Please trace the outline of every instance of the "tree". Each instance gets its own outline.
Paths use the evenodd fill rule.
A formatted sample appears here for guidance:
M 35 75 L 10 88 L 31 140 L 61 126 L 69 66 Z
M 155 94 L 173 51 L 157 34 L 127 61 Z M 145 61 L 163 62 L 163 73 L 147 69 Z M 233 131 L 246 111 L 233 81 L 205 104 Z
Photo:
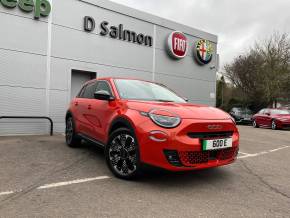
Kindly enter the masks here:
M 234 59 L 232 63 L 225 66 L 225 75 L 231 82 L 236 89 L 240 91 L 240 96 L 237 97 L 241 100 L 240 101 L 250 106 L 255 111 L 267 106 L 277 101 L 277 98 L 285 96 L 289 96 L 290 90 L 289 86 L 290 82 L 290 41 L 287 34 L 274 33 L 270 38 L 261 42 L 256 42 L 255 46 L 249 50 L 249 52 Z

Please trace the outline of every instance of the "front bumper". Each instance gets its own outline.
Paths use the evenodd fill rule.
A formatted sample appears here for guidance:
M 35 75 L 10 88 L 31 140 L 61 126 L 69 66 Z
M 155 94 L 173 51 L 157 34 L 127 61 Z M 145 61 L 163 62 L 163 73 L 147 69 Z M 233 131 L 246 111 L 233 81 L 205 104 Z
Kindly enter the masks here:
M 277 128 L 282 129 L 290 129 L 290 121 L 286 120 L 288 121 L 282 121 L 278 120 L 277 124 Z
M 205 120 L 183 119 L 181 124 L 177 127 L 172 129 L 168 129 L 160 127 L 152 123 L 150 119 L 145 117 L 140 125 L 136 125 L 136 135 L 138 140 L 140 153 L 141 162 L 172 171 L 181 171 L 199 169 L 215 167 L 232 163 L 237 157 L 239 146 L 239 133 L 234 123 L 230 120 Z M 202 151 L 202 140 L 206 139 L 223 138 L 214 133 L 222 133 L 226 131 L 227 135 L 230 131 L 233 142 L 233 147 L 214 151 Z M 209 134 L 195 138 L 189 136 L 189 133 L 207 133 Z M 222 129 L 216 130 L 209 130 L 207 125 L 217 125 L 222 126 Z M 152 137 L 152 133 L 160 133 L 156 137 Z

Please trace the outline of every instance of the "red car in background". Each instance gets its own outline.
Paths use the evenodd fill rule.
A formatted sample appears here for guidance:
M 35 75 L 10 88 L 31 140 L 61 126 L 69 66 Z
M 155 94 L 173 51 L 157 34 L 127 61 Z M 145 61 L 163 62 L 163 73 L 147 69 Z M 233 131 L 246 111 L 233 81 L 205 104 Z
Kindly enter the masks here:
M 263 109 L 253 116 L 253 127 L 257 128 L 260 127 L 269 127 L 273 129 L 273 130 L 280 129 L 290 129 L 290 111 L 285 109 Z
M 99 145 L 104 148 L 107 165 L 115 176 L 125 179 L 131 179 L 139 175 L 144 164 L 150 165 L 173 171 L 191 170 L 214 167 L 229 164 L 236 160 L 239 147 L 239 134 L 235 124 L 230 115 L 216 108 L 203 105 L 195 105 L 188 102 L 163 85 L 146 81 L 131 79 L 103 78 L 87 82 L 76 97 L 72 100 L 66 115 L 66 142 L 68 146 L 73 147 L 80 145 L 80 140 L 84 139 Z

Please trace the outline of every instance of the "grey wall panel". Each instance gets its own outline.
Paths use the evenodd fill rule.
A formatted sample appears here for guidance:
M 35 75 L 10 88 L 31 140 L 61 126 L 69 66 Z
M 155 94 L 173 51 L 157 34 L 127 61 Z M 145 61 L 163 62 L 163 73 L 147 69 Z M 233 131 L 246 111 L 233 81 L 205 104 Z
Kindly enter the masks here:
M 49 125 L 50 125 L 48 121 L 36 121 L 32 122 L 31 120 L 25 120 L 21 119 L 21 120 L 8 121 L 8 119 L 6 120 L 0 120 L 0 136 L 9 135 L 29 134 L 49 134 Z
M 178 60 L 173 59 L 169 57 L 167 53 L 162 50 L 156 49 L 156 60 L 155 71 L 158 73 L 173 75 L 183 77 L 190 78 L 194 78 L 199 80 L 210 81 L 215 81 L 216 79 L 216 70 L 214 69 L 210 69 L 211 64 L 201 66 L 197 64 L 193 57 L 189 56 L 186 56 L 185 58 Z
M 7 116 L 41 116 L 45 115 L 45 89 L 24 88 L 18 87 L 14 87 L 0 86 L 0 115 Z
M 59 58 L 51 58 L 51 74 L 50 89 L 66 90 L 68 91 L 70 90 L 71 82 L 70 78 L 71 76 L 71 71 L 72 69 L 79 70 L 95 72 L 98 72 L 101 68 L 102 67 L 98 65 L 85 62 L 76 61 Z
M 136 78 L 146 80 L 152 80 L 152 73 L 138 70 L 131 70 L 119 68 L 113 67 L 100 66 L 100 68 L 98 72 L 98 77 L 122 77 L 126 78 L 127 77 L 132 78 Z
M 53 120 L 55 122 L 64 122 L 64 118 L 69 105 L 69 103 L 67 100 L 67 96 L 68 92 L 67 91 L 51 90 L 50 91 L 50 116 Z
M 199 81 L 192 79 L 186 79 L 174 76 L 170 76 L 166 75 L 156 74 L 155 77 L 157 82 L 160 82 L 167 85 L 168 87 L 173 89 L 174 90 L 181 96 L 187 97 L 191 102 L 201 102 L 204 104 L 210 105 L 214 105 L 215 103 L 215 99 L 210 98 L 210 93 L 215 93 L 215 88 L 214 90 L 215 82 L 207 82 Z
M 52 37 L 53 42 L 52 45 L 52 56 L 60 57 L 94 63 L 132 68 L 151 71 L 152 69 L 152 59 L 153 49 L 148 47 L 142 46 L 127 42 L 112 39 L 107 37 L 103 37 L 96 35 L 65 28 L 57 26 L 53 26 L 52 31 L 53 36 Z
M 44 56 L 25 53 L 13 51 L 9 51 L 0 49 L 0 85 L 21 86 L 28 87 L 41 88 L 45 88 L 46 82 L 46 57 Z
M 27 52 L 41 54 L 46 55 L 47 39 L 47 23 L 43 22 L 39 22 L 35 20 L 11 15 L 7 14 L 1 13 L 0 26 L 1 26 L 0 31 L 1 38 L 0 43 L 0 48 L 4 48 L 8 49 L 25 51 Z
M 100 23 L 104 21 L 108 21 L 111 25 L 118 26 L 119 24 L 123 24 L 125 29 L 129 29 L 138 33 L 142 33 L 148 35 L 153 35 L 153 25 L 150 23 L 124 15 L 108 10 L 102 9 L 104 8 L 95 7 L 89 4 L 86 4 L 80 1 L 74 0 L 63 0 L 61 1 L 55 1 L 54 4 L 53 19 L 53 23 L 77 29 L 83 32 L 83 18 L 86 16 L 91 16 L 95 19 L 96 23 L 96 28 L 94 32 L 95 34 L 99 34 L 100 30 Z M 63 13 L 64 9 L 71 12 L 69 13 Z
M 62 60 L 64 59 L 51 58 L 51 65 L 50 84 L 50 89 L 68 90 L 70 86 L 69 78 L 71 63 L 73 61 Z
M 65 131 L 65 122 L 63 121 L 61 122 L 55 122 L 54 125 L 54 132 L 57 133 L 64 133 Z M 64 140 L 65 142 L 65 139 Z
M 65 129 L 65 115 L 69 105 L 68 97 L 69 93 L 68 91 L 50 90 L 50 104 L 49 108 L 50 112 L 50 116 L 54 123 L 54 132 L 57 133 L 63 133 Z
M 57 58 L 51 58 L 51 79 L 50 88 L 55 89 L 62 90 L 70 92 L 71 70 L 73 69 L 87 71 L 96 72 L 98 77 L 110 77 L 108 76 L 117 77 L 130 77 L 148 80 L 152 80 L 152 73 L 150 72 L 138 70 L 128 69 L 117 67 L 107 66 L 76 61 L 69 60 Z
M 2 86 L 0 86 L 0 116 L 45 116 L 45 89 L 39 89 Z M 13 134 L 41 134 L 47 132 L 48 126 L 47 121 L 16 120 L 5 119 L 7 120 L 0 120 L 0 135 Z

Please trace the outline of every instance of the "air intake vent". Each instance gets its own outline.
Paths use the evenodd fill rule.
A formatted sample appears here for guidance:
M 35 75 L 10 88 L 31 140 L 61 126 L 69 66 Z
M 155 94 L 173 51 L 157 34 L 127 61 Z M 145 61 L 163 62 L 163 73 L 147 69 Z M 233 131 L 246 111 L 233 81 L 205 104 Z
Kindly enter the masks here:
M 188 135 L 190 138 L 199 138 L 203 139 L 208 138 L 227 138 L 232 136 L 233 134 L 233 132 L 231 131 L 229 132 L 189 132 Z

